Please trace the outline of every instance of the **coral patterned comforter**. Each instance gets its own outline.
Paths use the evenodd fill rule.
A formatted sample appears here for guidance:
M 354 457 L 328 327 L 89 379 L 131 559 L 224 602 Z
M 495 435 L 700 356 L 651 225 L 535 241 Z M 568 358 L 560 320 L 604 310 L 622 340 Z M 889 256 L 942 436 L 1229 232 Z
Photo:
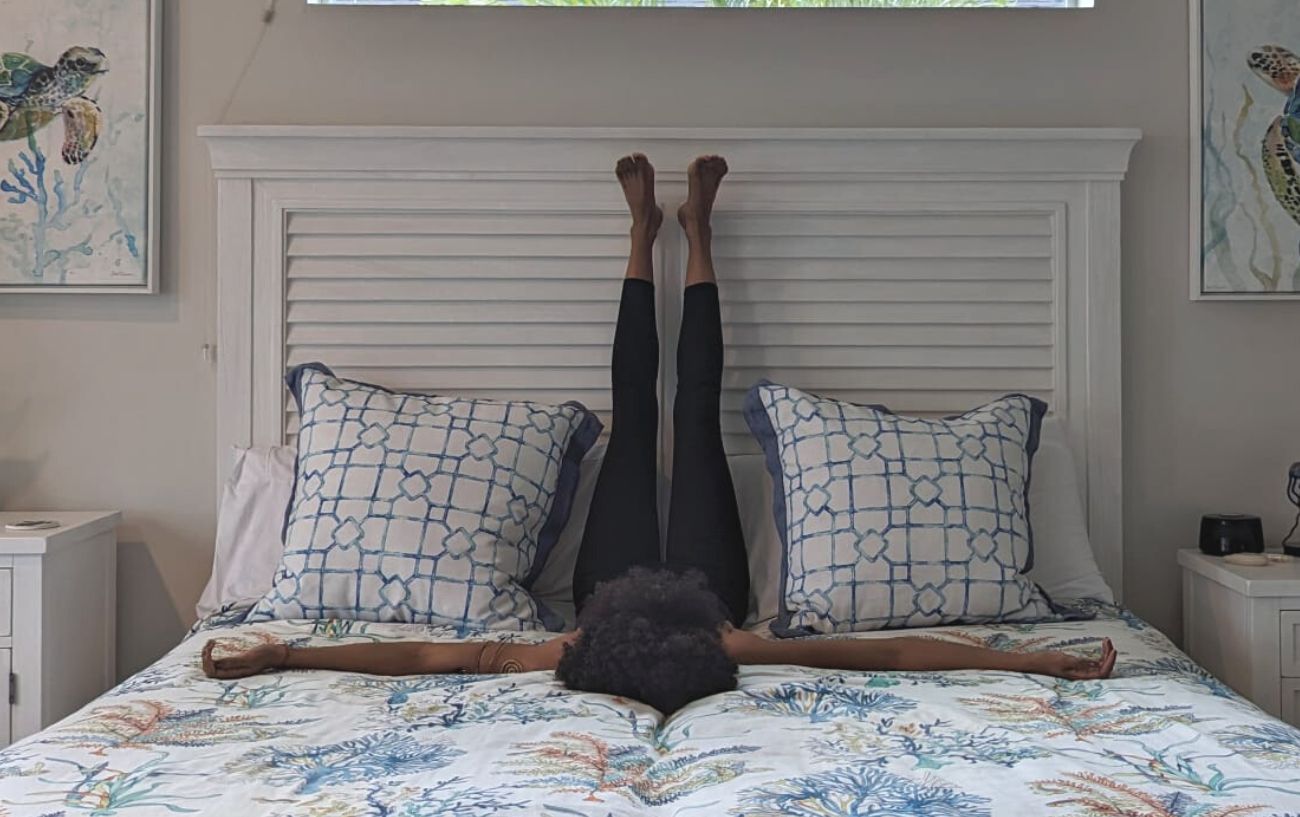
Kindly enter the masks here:
M 1109 635 L 1122 653 L 1115 678 L 1102 682 L 1073 682 L 1005 673 L 843 673 L 778 666 L 742 669 L 740 690 L 699 701 L 666 720 L 636 702 L 563 690 L 547 672 L 507 676 L 439 676 L 392 679 L 330 672 L 288 672 L 229 682 L 206 679 L 198 667 L 199 650 L 209 635 L 244 644 L 279 638 L 302 644 L 451 638 L 424 627 L 343 622 L 281 622 L 217 627 L 191 637 L 160 661 L 53 727 L 0 752 L 0 815 L 273 815 L 287 817 L 468 817 L 472 815 L 790 815 L 812 817 L 887 815 L 1029 815 L 1157 817 L 1300 814 L 1300 733 L 1261 713 L 1190 662 L 1153 629 L 1120 610 L 1109 609 L 1097 621 L 934 629 L 926 634 L 1009 649 L 1091 649 Z

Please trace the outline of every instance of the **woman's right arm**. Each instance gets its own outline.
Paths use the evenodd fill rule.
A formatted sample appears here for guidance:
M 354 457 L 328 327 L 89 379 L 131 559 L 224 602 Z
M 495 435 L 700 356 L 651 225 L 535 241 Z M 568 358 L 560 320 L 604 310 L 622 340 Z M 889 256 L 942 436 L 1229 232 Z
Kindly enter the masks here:
M 539 644 L 517 644 L 498 642 L 472 642 L 450 643 L 412 642 L 298 648 L 283 644 L 265 644 L 231 656 L 213 657 L 218 641 L 208 641 L 202 652 L 203 670 L 208 677 L 220 679 L 242 678 L 276 669 L 319 669 L 389 676 L 465 673 L 492 673 L 523 672 L 555 668 L 562 650 L 563 637 Z

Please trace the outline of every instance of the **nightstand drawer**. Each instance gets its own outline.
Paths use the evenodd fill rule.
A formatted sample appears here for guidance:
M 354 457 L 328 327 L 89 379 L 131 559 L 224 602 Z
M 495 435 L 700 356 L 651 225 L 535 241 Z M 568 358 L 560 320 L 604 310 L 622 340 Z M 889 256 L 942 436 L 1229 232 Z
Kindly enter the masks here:
M 1288 679 L 1281 683 L 1281 700 L 1280 715 L 1282 720 L 1293 726 L 1300 726 L 1300 680 Z
M 12 569 L 3 567 L 0 571 L 0 637 L 7 637 L 12 635 Z
M 1283 677 L 1300 678 L 1300 611 L 1281 611 L 1280 616 L 1280 672 Z

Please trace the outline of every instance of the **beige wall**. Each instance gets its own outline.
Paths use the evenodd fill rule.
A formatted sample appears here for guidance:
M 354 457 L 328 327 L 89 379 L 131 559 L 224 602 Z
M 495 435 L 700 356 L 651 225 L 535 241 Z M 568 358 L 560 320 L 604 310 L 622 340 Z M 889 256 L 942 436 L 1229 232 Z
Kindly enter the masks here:
M 121 507 L 125 514 L 121 568 L 121 670 L 132 671 L 162 653 L 182 632 L 206 575 L 215 520 L 213 372 L 199 351 L 214 335 L 213 189 L 196 126 L 208 123 L 523 124 L 551 125 L 1136 126 L 1145 130 L 1124 193 L 1125 411 L 1128 603 L 1175 637 L 1179 631 L 1177 548 L 1193 543 L 1199 514 L 1213 509 L 1261 513 L 1272 536 L 1285 532 L 1287 506 L 1281 496 L 1285 466 L 1299 455 L 1300 386 L 1291 354 L 1300 347 L 1300 304 L 1198 304 L 1187 301 L 1186 0 L 1103 0 L 1085 12 L 727 11 L 524 9 L 307 9 L 300 0 L 280 0 L 280 12 L 237 93 L 236 80 L 259 35 L 262 0 L 167 0 L 163 295 L 152 297 L 3 296 L 0 316 L 0 508 Z

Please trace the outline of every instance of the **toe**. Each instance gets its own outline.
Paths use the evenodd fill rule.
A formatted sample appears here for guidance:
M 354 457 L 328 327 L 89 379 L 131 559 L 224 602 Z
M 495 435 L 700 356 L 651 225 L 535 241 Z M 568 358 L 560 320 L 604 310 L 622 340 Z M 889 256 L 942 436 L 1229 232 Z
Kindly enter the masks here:
M 616 168 L 616 174 L 621 178 L 633 173 L 636 169 L 636 156 L 624 156 L 617 161 Z

